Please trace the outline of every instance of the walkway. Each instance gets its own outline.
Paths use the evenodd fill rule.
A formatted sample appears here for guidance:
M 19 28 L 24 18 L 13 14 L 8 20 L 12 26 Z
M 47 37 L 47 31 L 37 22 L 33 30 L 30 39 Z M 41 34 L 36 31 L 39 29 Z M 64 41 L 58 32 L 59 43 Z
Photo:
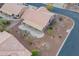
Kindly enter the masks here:
M 52 11 L 53 12 L 67 16 L 73 19 L 75 23 L 74 29 L 72 30 L 69 36 L 62 49 L 59 54 L 59 55 L 63 55 L 68 56 L 70 55 L 71 56 L 75 55 L 73 56 L 77 55 L 75 56 L 79 55 L 79 13 L 78 13 L 64 9 L 62 9 L 54 7 Z M 37 3 L 39 4 L 38 5 L 32 4 L 33 5 L 39 7 L 41 5 L 42 6 L 46 6 L 42 4 Z

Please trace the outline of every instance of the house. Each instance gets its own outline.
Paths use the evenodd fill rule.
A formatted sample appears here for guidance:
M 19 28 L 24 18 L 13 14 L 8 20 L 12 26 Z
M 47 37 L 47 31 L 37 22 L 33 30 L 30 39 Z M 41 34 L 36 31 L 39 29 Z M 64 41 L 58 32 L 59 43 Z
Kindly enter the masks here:
M 25 21 L 22 22 L 38 30 L 43 31 L 46 26 L 48 26 L 48 24 L 54 19 L 54 15 L 56 14 L 50 12 L 44 7 L 40 7 L 40 8 L 36 10 L 34 9 L 29 9 L 31 8 L 27 9 L 26 9 L 21 18 Z
M 23 13 L 25 9 L 25 6 L 21 5 L 17 5 L 17 3 L 6 3 L 0 8 L 0 12 L 10 16 L 13 16 L 15 18 L 19 18 Z
M 22 45 L 13 35 L 5 31 L 1 32 L 0 33 L 0 56 L 30 56 L 31 54 L 31 52 Z
M 44 29 L 45 31 L 46 27 L 48 27 L 48 26 L 52 21 L 54 18 L 55 14 L 50 12 L 44 7 L 41 7 L 37 9 L 29 9 L 31 8 L 26 9 L 22 16 L 21 15 L 21 19 L 23 19 L 23 24 L 21 24 L 25 26 L 22 26 L 18 27 L 22 30 L 26 30 L 28 33 L 29 31 L 31 35 L 39 38 L 39 37 L 43 37 L 44 35 Z

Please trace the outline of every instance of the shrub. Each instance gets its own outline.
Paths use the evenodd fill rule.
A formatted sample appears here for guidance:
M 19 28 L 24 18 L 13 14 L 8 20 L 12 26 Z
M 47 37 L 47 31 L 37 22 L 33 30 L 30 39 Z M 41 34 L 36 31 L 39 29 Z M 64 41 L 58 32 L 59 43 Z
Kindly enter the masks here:
M 59 36 L 59 38 L 62 38 L 62 36 Z
M 53 29 L 51 26 L 48 28 L 52 30 Z
M 49 33 L 51 36 L 53 28 L 50 26 L 48 29 L 47 33 L 48 31 L 48 35 Z
M 48 29 L 48 34 L 51 34 L 52 33 L 52 29 Z
M 32 56 L 39 56 L 40 55 L 38 50 L 32 50 Z
M 60 16 L 59 21 L 62 21 L 64 19 L 61 17 Z
M 48 3 L 46 7 L 49 11 L 51 11 L 53 7 L 53 4 L 52 3 Z

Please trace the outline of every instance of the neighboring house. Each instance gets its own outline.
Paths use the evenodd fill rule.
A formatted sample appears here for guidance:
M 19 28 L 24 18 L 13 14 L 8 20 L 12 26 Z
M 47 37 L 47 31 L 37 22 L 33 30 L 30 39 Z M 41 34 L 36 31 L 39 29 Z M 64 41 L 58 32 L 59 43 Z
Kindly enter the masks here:
M 17 5 L 17 3 L 6 3 L 0 8 L 0 12 L 10 16 L 14 16 L 12 17 L 17 18 L 21 17 L 21 16 L 26 8 L 24 7 L 26 6 L 21 5 Z
M 25 30 L 29 31 L 31 31 L 31 35 L 33 33 L 33 35 L 37 33 L 39 37 L 41 34 L 43 37 L 43 34 L 42 34 L 46 28 L 52 21 L 54 18 L 55 14 L 50 12 L 44 7 L 41 7 L 37 9 L 29 9 L 31 8 L 26 9 L 21 18 L 22 20 L 23 18 L 23 24 L 24 26 L 29 28 L 28 30 L 27 29 Z M 21 27 L 20 28 L 21 30 Z M 23 28 L 25 29 L 24 27 Z M 30 30 L 31 29 L 33 30 Z M 34 31 L 35 32 L 33 32 L 33 31 Z M 39 36 L 39 34 L 40 34 L 40 35 Z
M 53 6 L 56 7 L 61 8 L 65 8 L 67 4 L 63 3 L 53 3 Z
M 5 31 L 1 32 L 0 33 L 0 56 L 31 56 L 31 52 L 26 49 L 14 36 L 9 33 Z

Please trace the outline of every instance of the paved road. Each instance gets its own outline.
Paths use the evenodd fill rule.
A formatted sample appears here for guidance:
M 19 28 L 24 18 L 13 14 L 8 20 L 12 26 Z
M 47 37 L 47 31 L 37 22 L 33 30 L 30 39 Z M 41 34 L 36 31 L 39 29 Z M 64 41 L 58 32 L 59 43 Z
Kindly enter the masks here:
M 52 11 L 53 12 L 67 16 L 73 19 L 75 23 L 74 29 L 72 30 L 69 36 L 62 49 L 59 54 L 60 55 L 71 56 L 75 55 L 73 56 L 78 55 L 79 55 L 79 13 L 78 13 L 64 9 L 54 7 Z M 37 5 L 33 4 L 32 5 L 37 7 L 44 6 L 46 5 L 40 4 Z

